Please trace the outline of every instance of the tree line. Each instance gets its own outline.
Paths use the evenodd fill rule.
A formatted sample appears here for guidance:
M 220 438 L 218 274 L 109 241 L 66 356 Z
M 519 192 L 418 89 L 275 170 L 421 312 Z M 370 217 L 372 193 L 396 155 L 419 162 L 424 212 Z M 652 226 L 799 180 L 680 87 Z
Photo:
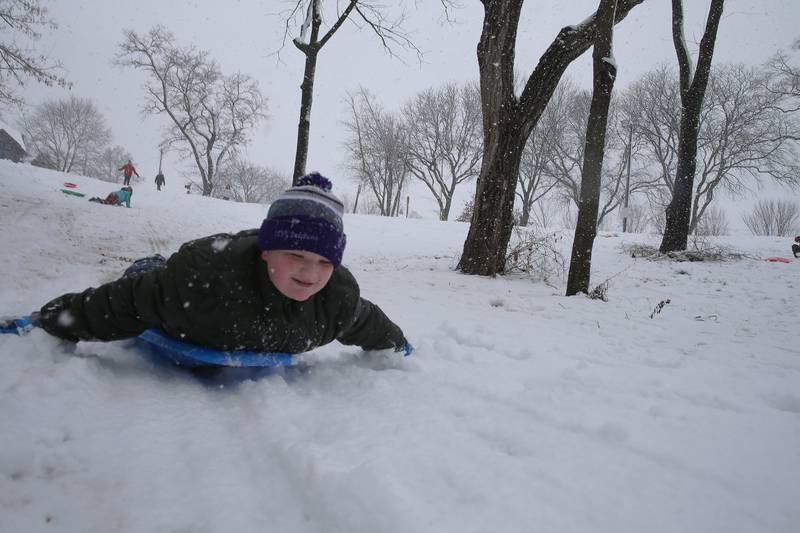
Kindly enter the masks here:
M 476 83 L 450 84 L 428 89 L 409 99 L 396 114 L 386 111 L 375 96 L 363 89 L 347 96 L 348 114 L 344 124 L 349 136 L 345 144 L 350 174 L 370 191 L 381 215 L 397 215 L 400 195 L 414 179 L 424 184 L 438 205 L 440 220 L 448 220 L 456 188 L 476 177 L 481 167 L 483 138 L 478 87 Z M 795 134 L 800 128 L 796 117 L 785 112 L 789 101 L 775 88 L 781 80 L 771 61 L 764 65 L 720 64 L 711 69 L 707 94 L 699 117 L 697 171 L 690 221 L 690 233 L 695 233 L 723 189 L 735 194 L 750 190 L 767 180 L 786 185 L 798 185 Z M 678 156 L 679 121 L 674 110 L 681 108 L 676 69 L 666 64 L 653 68 L 610 99 L 596 224 L 602 228 L 627 200 L 629 205 L 645 207 L 627 216 L 640 232 L 648 227 L 663 232 L 665 210 L 671 198 Z M 580 202 L 584 142 L 592 95 L 567 76 L 557 86 L 540 119 L 524 146 L 515 192 L 514 224 L 528 226 L 536 217 L 552 221 L 548 201 L 575 214 Z

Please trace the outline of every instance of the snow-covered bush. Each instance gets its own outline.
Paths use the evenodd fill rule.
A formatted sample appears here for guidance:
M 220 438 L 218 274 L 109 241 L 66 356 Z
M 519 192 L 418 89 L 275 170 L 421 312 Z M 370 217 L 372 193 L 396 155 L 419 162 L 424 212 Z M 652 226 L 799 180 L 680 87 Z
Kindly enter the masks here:
M 566 271 L 566 261 L 557 246 L 562 237 L 557 233 L 539 234 L 529 228 L 515 227 L 514 232 L 507 251 L 505 269 L 505 273 L 519 272 L 537 280 L 547 281 L 555 277 L 563 279 Z

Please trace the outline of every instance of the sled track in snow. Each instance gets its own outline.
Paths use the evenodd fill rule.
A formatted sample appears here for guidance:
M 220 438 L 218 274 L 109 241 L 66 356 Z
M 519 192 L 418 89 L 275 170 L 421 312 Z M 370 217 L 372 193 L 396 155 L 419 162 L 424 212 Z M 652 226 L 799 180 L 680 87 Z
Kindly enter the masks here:
M 152 222 L 149 221 L 145 224 L 144 229 L 147 243 L 151 252 L 156 253 L 161 253 L 166 251 L 167 244 L 167 240 L 159 237 L 157 230 L 153 227 Z

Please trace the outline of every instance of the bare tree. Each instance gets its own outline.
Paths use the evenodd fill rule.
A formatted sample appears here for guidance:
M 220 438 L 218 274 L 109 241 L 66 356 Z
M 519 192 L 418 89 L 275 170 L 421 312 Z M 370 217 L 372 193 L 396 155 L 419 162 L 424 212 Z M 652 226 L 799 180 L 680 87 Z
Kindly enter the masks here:
M 0 31 L 4 36 L 0 41 L 0 102 L 10 104 L 21 104 L 24 100 L 17 95 L 11 86 L 13 81 L 21 87 L 29 78 L 49 86 L 65 87 L 69 85 L 64 78 L 55 73 L 62 69 L 60 63 L 48 64 L 50 60 L 43 55 L 37 55 L 34 51 L 20 47 L 17 41 L 22 37 L 32 40 L 38 40 L 41 36 L 40 29 L 54 29 L 58 26 L 48 17 L 46 8 L 42 7 L 40 0 L 0 0 Z M 10 36 L 3 32 L 11 32 Z
M 364 188 L 370 191 L 377 203 L 380 215 L 385 216 L 395 216 L 399 213 L 402 191 L 408 174 L 407 155 L 408 130 L 400 119 L 383 110 L 363 87 L 358 93 L 348 95 L 348 102 L 350 117 L 344 124 L 349 137 L 345 144 L 345 149 L 349 158 L 349 169 Z
M 663 235 L 666 222 L 665 210 L 663 206 L 668 204 L 668 200 L 667 200 L 660 204 L 652 203 L 649 204 L 648 217 L 648 227 L 652 229 L 651 233 Z
M 304 174 L 307 161 L 310 131 L 310 121 L 317 60 L 320 51 L 349 18 L 355 19 L 356 24 L 360 23 L 367 27 L 377 36 L 384 48 L 392 55 L 394 46 L 413 49 L 419 56 L 421 52 L 401 29 L 405 16 L 402 12 L 393 18 L 386 14 L 387 6 L 370 0 L 347 0 L 343 2 L 323 2 L 323 0 L 297 0 L 286 18 L 286 29 L 284 35 L 284 42 L 300 15 L 305 14 L 300 25 L 300 35 L 292 40 L 295 47 L 305 55 L 305 65 L 303 79 L 301 86 L 301 103 L 293 178 L 293 183 Z M 335 11 L 331 10 L 329 19 L 336 21 L 320 36 L 323 20 L 323 6 L 332 4 Z M 439 0 L 446 11 L 452 6 L 451 0 Z
M 564 200 L 573 202 L 577 208 L 581 203 L 582 173 L 584 162 L 586 132 L 589 125 L 590 109 L 592 98 L 588 92 L 574 89 L 562 95 L 557 90 L 549 104 L 557 104 L 561 111 L 547 127 L 551 140 L 551 149 L 548 155 L 548 169 L 556 186 L 555 193 Z M 601 169 L 600 194 L 597 217 L 597 226 L 602 225 L 607 216 L 619 207 L 624 201 L 625 186 L 627 175 L 627 157 L 636 155 L 628 150 L 631 138 L 622 122 L 624 118 L 620 113 L 615 98 L 611 100 L 607 120 L 608 133 L 605 137 L 604 158 L 605 163 Z M 634 168 L 632 174 L 633 182 L 628 187 L 630 194 L 634 193 L 647 186 L 647 182 L 641 178 L 641 169 Z
M 290 186 L 291 182 L 287 177 L 281 176 L 273 170 L 252 163 L 243 159 L 238 154 L 228 159 L 218 168 L 217 183 L 212 195 L 213 197 L 230 199 L 238 202 L 251 203 L 265 203 L 273 201 L 286 189 Z
M 781 50 L 772 58 L 767 62 L 767 70 L 769 75 L 766 81 L 766 86 L 767 90 L 781 98 L 781 110 L 786 113 L 792 113 L 800 111 L 800 68 L 791 63 L 789 55 Z M 793 49 L 800 50 L 800 38 L 798 38 L 793 45 Z
M 780 110 L 780 97 L 764 90 L 764 74 L 758 69 L 741 65 L 727 65 L 714 70 L 710 77 L 706 106 L 702 113 L 698 141 L 699 167 L 696 179 L 689 230 L 693 231 L 712 201 L 716 190 L 721 187 L 734 192 L 746 189 L 746 177 L 758 181 L 765 176 L 785 185 L 800 185 L 800 167 L 797 163 L 795 147 L 793 141 L 799 129 L 796 120 Z
M 720 188 L 736 193 L 747 189 L 749 184 L 768 178 L 787 185 L 795 185 L 800 177 L 796 161 L 795 140 L 798 129 L 797 118 L 781 109 L 782 96 L 767 88 L 767 75 L 760 69 L 738 65 L 722 65 L 711 70 L 703 104 L 698 119 L 695 177 L 689 229 L 693 233 L 705 210 L 711 205 Z M 667 205 L 671 199 L 678 152 L 679 125 L 675 119 L 674 109 L 681 106 L 675 88 L 678 84 L 676 76 L 664 66 L 646 74 L 631 87 L 623 99 L 626 117 L 634 125 L 634 136 L 641 141 L 640 159 L 649 162 L 652 176 L 660 182 L 660 187 L 652 187 L 652 181 L 640 189 L 647 192 L 652 204 Z
M 530 217 L 529 224 L 538 229 L 542 230 L 546 230 L 553 226 L 557 217 L 561 212 L 563 208 L 563 202 L 557 198 L 540 197 L 533 205 L 530 211 Z
M 110 140 L 111 133 L 101 112 L 90 99 L 71 96 L 65 99 L 48 101 L 36 107 L 31 115 L 22 114 L 20 124 L 26 136 L 26 142 L 33 151 L 52 163 L 54 169 L 64 172 L 80 171 L 85 173 L 88 168 L 88 162 L 100 154 Z
M 668 66 L 662 65 L 651 71 L 646 73 L 629 87 L 622 96 L 620 108 L 624 118 L 622 122 L 632 128 L 632 144 L 637 147 L 638 157 L 647 168 L 646 174 L 650 178 L 645 178 L 640 190 L 649 196 L 650 203 L 665 209 L 670 200 L 671 192 L 674 187 L 674 176 L 676 167 L 679 132 L 679 120 L 675 110 L 680 108 L 680 99 L 677 79 Z M 669 192 L 665 195 L 664 188 Z
M 588 293 L 590 278 L 592 250 L 597 231 L 603 163 L 606 141 L 607 122 L 613 89 L 617 71 L 612 49 L 614 23 L 617 0 L 600 0 L 596 15 L 598 33 L 593 48 L 593 87 L 591 103 L 587 124 L 581 186 L 581 193 L 573 244 L 566 293 L 567 297 L 581 292 Z
M 712 206 L 706 210 L 697 222 L 694 234 L 704 236 L 720 236 L 729 234 L 729 224 L 724 210 L 717 206 Z
M 164 145 L 177 148 L 180 154 L 194 162 L 202 181 L 202 194 L 208 196 L 213 192 L 218 166 L 232 150 L 247 143 L 249 134 L 264 115 L 266 103 L 259 90 L 257 82 L 249 76 L 239 73 L 229 76 L 222 75 L 219 66 L 208 57 L 208 53 L 192 47 L 182 48 L 176 44 L 173 34 L 162 26 L 156 26 L 143 36 L 129 30 L 125 31 L 125 40 L 120 44 L 116 64 L 144 71 L 150 79 L 145 85 L 146 101 L 143 110 L 146 114 L 166 114 L 170 120 L 165 135 Z
M 796 202 L 783 200 L 760 200 L 754 207 L 751 213 L 741 218 L 753 235 L 768 236 L 789 236 L 796 232 L 800 218 L 800 207 Z
M 567 130 L 565 123 L 570 103 L 577 90 L 573 82 L 568 78 L 564 78 L 557 86 L 539 121 L 532 131 L 523 150 L 520 165 L 516 196 L 520 203 L 520 214 L 519 225 L 525 226 L 529 224 L 534 205 L 555 187 L 559 184 L 553 162 L 558 159 L 557 152 L 560 144 L 564 139 Z
M 532 134 L 523 151 L 519 172 L 518 187 L 515 195 L 520 204 L 520 213 L 517 225 L 524 226 L 530 225 L 536 203 L 543 199 L 545 195 L 553 189 L 557 183 L 547 171 L 546 160 L 546 154 L 536 149 L 536 144 L 541 139 L 536 139 L 535 135 L 543 130 L 537 128 Z
M 647 231 L 648 223 L 648 211 L 646 205 L 638 202 L 630 202 L 628 208 L 628 215 L 626 218 L 626 231 L 632 233 L 643 233 Z M 663 210 L 659 208 L 659 213 L 663 213 Z
M 403 116 L 408 132 L 406 163 L 411 174 L 428 187 L 438 204 L 440 220 L 446 221 L 449 217 L 453 196 L 458 185 L 477 176 L 482 154 L 482 137 L 480 113 L 480 96 L 476 84 L 467 84 L 460 87 L 452 83 L 436 89 L 432 88 L 420 93 L 404 106 Z
M 358 213 L 361 214 L 382 216 L 382 208 L 378 201 L 373 198 L 365 199 L 358 207 Z
M 484 0 L 484 22 L 477 52 L 480 77 L 484 138 L 484 153 L 474 199 L 474 213 L 459 265 L 462 272 L 470 274 L 492 275 L 505 270 L 506 252 L 513 225 L 513 206 L 521 159 L 525 144 L 568 65 L 590 47 L 597 37 L 598 29 L 596 14 L 591 15 L 582 24 L 564 27 L 542 56 L 518 98 L 514 91 L 514 60 L 518 26 L 523 0 Z M 619 0 L 616 13 L 617 22 L 644 0 Z
M 544 170 L 550 174 L 556 187 L 556 194 L 562 201 L 571 201 L 578 205 L 580 190 L 579 180 L 583 154 L 589 103 L 590 97 L 582 92 L 568 77 L 558 84 L 544 112 L 531 136 L 535 140 L 536 132 L 540 130 L 547 135 L 547 142 L 536 145 L 544 166 Z M 526 146 L 530 144 L 530 139 Z
M 680 83 L 681 107 L 680 132 L 676 173 L 672 199 L 666 211 L 666 225 L 660 248 L 661 253 L 685 250 L 690 227 L 690 220 L 696 163 L 699 121 L 709 77 L 718 27 L 723 12 L 724 0 L 711 0 L 705 31 L 700 43 L 697 68 L 693 69 L 688 49 L 683 34 L 683 13 L 682 0 L 672 0 L 672 27 L 673 41 L 678 59 Z

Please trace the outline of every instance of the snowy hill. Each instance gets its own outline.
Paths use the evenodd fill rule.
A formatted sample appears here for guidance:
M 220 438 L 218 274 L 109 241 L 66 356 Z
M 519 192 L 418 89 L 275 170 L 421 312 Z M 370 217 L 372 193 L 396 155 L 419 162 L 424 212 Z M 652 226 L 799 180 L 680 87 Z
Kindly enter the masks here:
M 66 531 L 317 532 L 795 532 L 800 522 L 800 352 L 796 333 L 800 318 L 797 294 L 800 262 L 768 263 L 759 258 L 790 255 L 787 239 L 739 238 L 728 243 L 754 258 L 720 263 L 679 263 L 634 259 L 622 251 L 621 243 L 657 243 L 652 236 L 606 234 L 595 242 L 593 283 L 609 278 L 609 302 L 563 296 L 563 280 L 557 287 L 518 277 L 491 279 L 460 275 L 452 270 L 466 234 L 466 224 L 347 215 L 348 248 L 344 260 L 359 280 L 364 296 L 380 305 L 418 349 L 408 360 L 331 344 L 308 355 L 316 363 L 307 373 L 284 372 L 225 386 L 201 381 L 180 370 L 156 367 L 129 342 L 79 344 L 75 350 L 42 332 L 0 338 L 0 532 Z M 136 185 L 131 209 L 88 203 L 87 196 L 105 196 L 115 185 L 0 161 L 0 314 L 28 313 L 55 296 L 114 279 L 134 259 L 157 251 L 167 256 L 184 241 L 214 233 L 258 226 L 267 208 L 187 195 L 173 183 L 160 193 L 150 181 Z M 74 182 L 86 199 L 61 193 L 64 181 Z M 655 315 L 659 301 L 671 300 Z

